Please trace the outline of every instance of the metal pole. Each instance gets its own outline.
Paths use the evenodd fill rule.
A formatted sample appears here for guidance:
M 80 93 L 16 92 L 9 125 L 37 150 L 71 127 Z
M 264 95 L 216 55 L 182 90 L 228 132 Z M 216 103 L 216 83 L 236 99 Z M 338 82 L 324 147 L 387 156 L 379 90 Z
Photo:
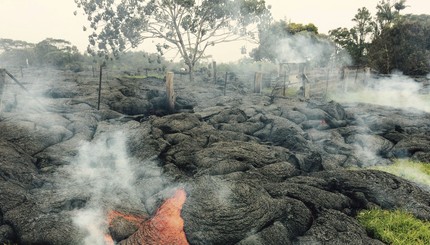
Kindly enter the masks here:
M 6 79 L 5 81 L 6 76 L 5 69 L 0 69 L 0 95 L 4 94 L 3 93 L 3 89 L 5 84 Z
M 98 96 L 98 101 L 97 110 L 100 110 L 101 94 L 102 77 L 102 69 L 103 65 L 100 65 L 99 81 Z
M 213 61 L 213 70 L 214 78 L 213 76 L 214 82 L 215 84 L 217 81 L 217 72 L 216 61 Z

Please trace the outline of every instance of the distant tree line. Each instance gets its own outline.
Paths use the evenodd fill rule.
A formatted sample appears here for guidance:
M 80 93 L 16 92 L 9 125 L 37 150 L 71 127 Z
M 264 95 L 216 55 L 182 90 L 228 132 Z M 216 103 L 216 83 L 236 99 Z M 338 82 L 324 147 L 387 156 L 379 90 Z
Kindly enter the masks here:
M 85 56 L 80 53 L 79 50 L 68 41 L 60 39 L 48 38 L 36 44 L 29 43 L 24 41 L 8 39 L 0 39 L 0 64 L 3 64 L 7 66 L 52 66 L 61 69 L 67 69 L 75 71 L 79 71 L 82 70 L 83 61 L 85 60 Z
M 39 67 L 54 67 L 58 69 L 69 70 L 77 72 L 81 71 L 88 67 L 95 66 L 102 62 L 97 58 L 85 53 L 80 53 L 78 49 L 67 40 L 48 38 L 36 44 L 19 40 L 5 39 L 0 39 L 0 67 L 24 67 L 28 66 Z M 143 72 L 144 69 L 153 70 L 158 70 L 167 68 L 167 61 L 160 54 L 152 54 L 142 51 L 136 51 L 134 52 L 128 51 L 123 53 L 120 57 L 110 64 L 112 68 L 116 69 L 133 71 L 133 73 Z

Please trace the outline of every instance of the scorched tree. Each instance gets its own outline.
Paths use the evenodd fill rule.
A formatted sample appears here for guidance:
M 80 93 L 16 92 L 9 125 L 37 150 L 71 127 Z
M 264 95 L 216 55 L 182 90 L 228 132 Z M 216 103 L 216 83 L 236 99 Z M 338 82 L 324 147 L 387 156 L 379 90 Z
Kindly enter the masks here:
M 118 55 L 129 47 L 136 47 L 147 39 L 159 39 L 164 40 L 162 44 L 157 44 L 157 50 L 162 54 L 165 49 L 176 48 L 190 71 L 190 80 L 193 80 L 193 69 L 196 64 L 203 56 L 208 47 L 224 42 L 234 41 L 244 37 L 252 37 L 253 33 L 249 30 L 251 26 L 255 26 L 260 20 L 259 16 L 268 13 L 264 0 L 75 0 L 77 7 L 83 9 L 84 13 L 88 18 L 92 32 L 89 36 L 90 45 L 88 51 L 93 54 L 107 57 L 108 54 Z

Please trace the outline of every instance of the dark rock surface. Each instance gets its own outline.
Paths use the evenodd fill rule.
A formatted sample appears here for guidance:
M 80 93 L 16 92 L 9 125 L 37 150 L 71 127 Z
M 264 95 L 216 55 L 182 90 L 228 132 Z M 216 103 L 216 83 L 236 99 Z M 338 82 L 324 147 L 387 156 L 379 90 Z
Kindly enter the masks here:
M 33 84 L 31 79 L 26 83 L 35 93 L 31 96 L 9 87 L 10 91 L 17 94 L 18 101 L 5 97 L 3 110 L 0 115 L 0 243 L 37 244 L 102 244 L 103 240 L 92 237 L 109 232 L 104 222 L 107 211 L 117 208 L 146 216 L 152 215 L 172 190 L 180 186 L 186 189 L 187 199 L 182 210 L 185 234 L 191 244 L 382 244 L 370 237 L 354 218 L 358 211 L 375 207 L 390 209 L 400 208 L 409 211 L 422 220 L 430 220 L 430 193 L 411 182 L 384 172 L 360 169 L 367 166 L 391 163 L 391 159 L 405 157 L 430 162 L 430 114 L 365 104 L 341 105 L 335 102 L 301 101 L 297 99 L 279 98 L 272 99 L 266 96 L 247 93 L 245 85 L 233 86 L 234 90 L 227 90 L 227 96 L 213 84 L 190 84 L 180 81 L 175 84 L 177 95 L 176 113 L 169 115 L 165 107 L 164 82 L 156 79 L 134 80 L 111 78 L 104 83 L 101 110 L 97 110 L 97 85 L 88 74 L 69 74 L 56 71 L 50 71 L 32 78 L 49 82 Z M 117 240 L 125 238 L 134 229 L 122 221 L 109 228 Z M 106 228 L 106 230 L 84 230 L 87 223 Z M 115 132 L 123 132 L 119 137 Z

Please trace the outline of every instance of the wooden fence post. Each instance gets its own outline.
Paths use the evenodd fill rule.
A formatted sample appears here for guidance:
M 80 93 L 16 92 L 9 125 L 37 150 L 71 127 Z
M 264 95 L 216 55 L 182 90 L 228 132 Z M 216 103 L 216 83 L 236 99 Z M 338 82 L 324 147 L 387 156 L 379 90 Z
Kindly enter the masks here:
M 284 70 L 283 73 L 283 94 L 284 98 L 286 96 L 287 82 L 289 83 L 289 70 Z
M 175 97 L 173 83 L 174 73 L 172 72 L 168 72 L 166 75 L 166 88 L 167 100 L 167 104 L 169 112 L 173 112 L 175 108 Z
M 262 76 L 262 73 L 261 72 L 257 72 L 255 73 L 254 84 L 254 93 L 261 93 Z
M 226 90 L 228 78 L 228 72 L 225 73 L 224 88 L 224 97 L 226 94 Z
M 304 97 L 305 99 L 309 99 L 310 97 L 310 83 L 306 81 L 304 83 Z
M 310 87 L 309 83 L 306 78 L 305 71 L 305 63 L 300 63 L 299 66 L 299 76 L 302 84 L 303 94 L 303 95 L 305 99 L 309 99 L 310 95 Z
M 324 100 L 327 100 L 328 96 L 329 81 L 330 77 L 330 67 L 329 67 L 326 74 L 326 78 L 325 91 Z
M 281 78 L 284 72 L 284 68 L 283 63 L 279 63 L 278 72 L 278 78 Z
M 3 90 L 6 80 L 6 74 L 5 69 L 0 69 L 0 96 L 4 95 L 3 94 Z

